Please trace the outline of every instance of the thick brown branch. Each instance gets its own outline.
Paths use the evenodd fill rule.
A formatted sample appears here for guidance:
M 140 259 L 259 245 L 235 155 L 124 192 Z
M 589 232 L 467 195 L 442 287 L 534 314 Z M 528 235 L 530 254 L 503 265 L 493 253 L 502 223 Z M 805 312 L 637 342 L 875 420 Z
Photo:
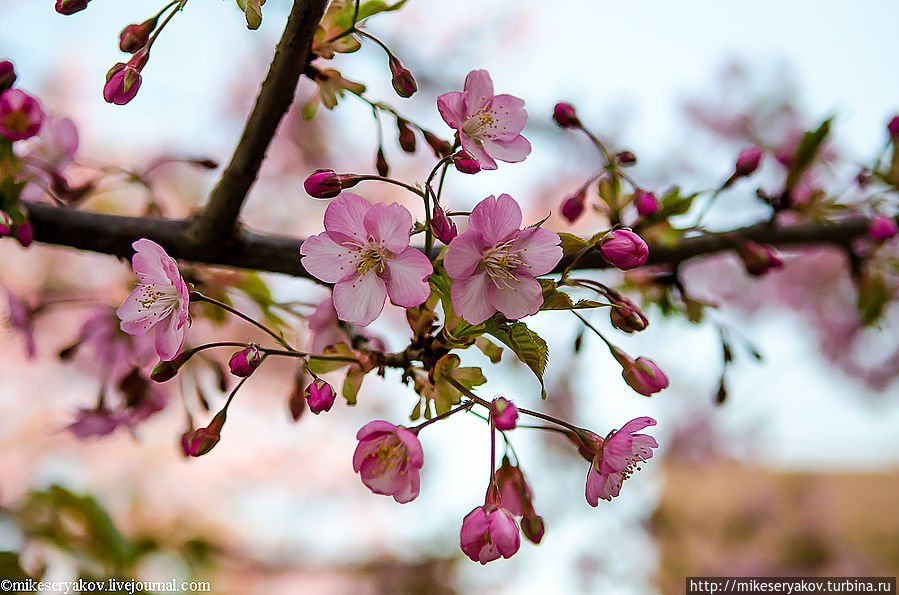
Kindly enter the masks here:
M 184 231 L 190 243 L 205 246 L 209 253 L 229 251 L 228 245 L 237 231 L 237 219 L 247 195 L 254 182 L 269 145 L 281 120 L 292 103 L 298 81 L 306 63 L 315 31 L 322 17 L 327 0 L 294 0 L 282 37 L 276 48 L 268 73 L 262 84 L 253 109 L 248 118 L 241 138 L 228 165 L 214 188 L 204 209 L 197 213 Z
M 62 208 L 46 204 L 24 203 L 33 223 L 36 241 L 127 257 L 132 254 L 131 242 L 143 237 L 152 239 L 164 247 L 173 257 L 188 261 L 281 273 L 299 277 L 311 277 L 300 264 L 299 249 L 302 241 L 291 237 L 240 231 L 222 252 L 209 252 L 203 244 L 191 240 L 182 233 L 190 222 L 183 220 L 172 220 L 99 214 Z M 849 245 L 853 240 L 865 234 L 868 222 L 861 217 L 834 224 L 803 224 L 774 228 L 764 223 L 734 230 L 728 237 L 721 235 L 706 235 L 684 239 L 675 246 L 651 245 L 647 264 L 676 264 L 692 258 L 734 249 L 734 237 L 783 247 L 820 244 Z M 574 268 L 579 269 L 608 268 L 608 264 L 594 251 L 581 259 Z M 560 271 L 567 265 L 565 260 L 556 269 Z

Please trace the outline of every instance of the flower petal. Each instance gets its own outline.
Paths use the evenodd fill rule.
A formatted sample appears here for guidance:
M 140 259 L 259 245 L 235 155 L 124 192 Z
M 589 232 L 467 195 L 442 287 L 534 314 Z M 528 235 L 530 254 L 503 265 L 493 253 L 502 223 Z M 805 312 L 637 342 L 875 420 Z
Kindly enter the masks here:
M 397 436 L 406 448 L 407 452 L 407 459 L 409 464 L 415 469 L 420 469 L 423 465 L 423 452 L 421 444 L 419 440 L 415 434 L 405 428 L 397 426 L 396 431 Z
M 632 434 L 641 430 L 649 426 L 657 425 L 657 421 L 651 417 L 645 416 L 644 417 L 636 418 L 628 422 L 622 427 L 620 431 Z
M 515 200 L 508 194 L 502 194 L 498 199 L 491 195 L 484 199 L 475 206 L 469 218 L 469 229 L 474 229 L 482 233 L 486 245 L 493 246 L 508 240 L 520 229 L 522 218 L 521 208 Z
M 499 138 L 504 139 L 513 138 L 519 135 L 526 123 L 527 119 L 527 113 L 524 107 L 524 100 L 514 96 L 506 94 L 502 94 L 494 97 L 490 110 L 494 113 L 497 120 L 501 125 L 502 129 Z
M 469 229 L 452 240 L 447 249 L 444 259 L 444 266 L 448 274 L 454 278 L 463 278 L 472 275 L 483 259 L 483 250 L 486 246 L 481 233 L 473 229 Z
M 513 247 L 519 254 L 527 269 L 527 273 L 535 277 L 552 271 L 561 259 L 563 255 L 560 237 L 554 232 L 538 227 L 532 227 L 521 231 Z
M 376 319 L 383 309 L 387 293 L 385 282 L 372 270 L 362 274 L 355 273 L 347 278 L 340 281 L 334 286 L 333 295 L 334 306 L 340 320 L 362 326 L 366 326 Z
M 479 162 L 481 169 L 486 170 L 493 170 L 497 169 L 497 165 L 494 159 L 487 154 L 480 143 L 465 133 L 460 133 L 460 139 L 463 149 L 467 152 Z
M 161 246 L 151 240 L 142 238 L 131 244 L 135 252 L 132 258 L 132 267 L 135 274 L 143 281 L 161 283 L 166 283 L 170 282 L 164 264 L 166 260 L 171 261 L 171 259 Z
M 464 85 L 465 115 L 470 116 L 480 111 L 486 107 L 494 97 L 494 91 L 493 84 L 488 72 L 485 70 L 473 70 L 467 76 Z
M 371 206 L 364 216 L 364 225 L 366 233 L 372 236 L 376 243 L 385 245 L 390 251 L 397 252 L 408 246 L 413 223 L 411 215 L 408 210 L 396 203 L 388 205 L 379 203 Z
M 461 128 L 466 119 L 464 112 L 465 108 L 463 94 L 462 92 L 455 91 L 440 95 L 437 99 L 437 105 L 439 113 L 446 123 L 452 128 L 457 129 Z
M 488 287 L 492 285 L 486 272 L 482 271 L 468 277 L 456 279 L 452 282 L 451 295 L 451 301 L 456 314 L 473 325 L 479 324 L 491 316 L 496 310 L 485 297 Z
M 504 140 L 498 139 L 485 139 L 483 143 L 483 150 L 493 158 L 512 163 L 521 162 L 531 153 L 531 143 L 524 137 L 519 135 L 512 138 Z
M 506 286 L 501 286 L 491 283 L 488 288 L 487 296 L 491 304 L 507 318 L 511 320 L 516 320 L 538 312 L 543 303 L 542 288 L 539 282 L 533 277 L 525 273 L 520 273 L 521 268 L 512 274 L 516 277 Z
M 335 283 L 355 272 L 358 250 L 351 249 L 336 243 L 330 232 L 323 232 L 308 238 L 301 244 L 300 251 L 302 255 L 301 264 L 307 271 L 319 280 L 329 283 Z
M 387 274 L 386 273 L 387 292 L 391 302 L 402 307 L 414 307 L 426 301 L 430 295 L 431 290 L 427 278 L 433 271 L 433 267 L 429 259 L 424 254 L 414 247 L 408 246 L 403 251 L 397 254 L 391 259 L 386 260 Z
M 327 231 L 342 235 L 335 238 L 338 242 L 354 240 L 361 243 L 365 241 L 366 233 L 364 222 L 366 213 L 373 206 L 367 200 L 358 195 L 351 193 L 343 193 L 328 205 L 324 215 L 324 226 Z
M 179 354 L 183 346 L 185 338 L 186 325 L 179 324 L 176 316 L 170 315 L 159 323 L 155 329 L 155 344 L 157 353 L 162 361 L 171 361 Z
M 602 458 L 600 466 L 600 470 L 605 473 L 612 473 L 619 472 L 625 469 L 629 463 L 633 453 L 633 435 L 628 432 L 619 430 L 603 444 Z
M 589 466 L 585 489 L 585 496 L 587 501 L 592 507 L 596 507 L 605 482 L 606 476 L 599 473 L 593 463 Z

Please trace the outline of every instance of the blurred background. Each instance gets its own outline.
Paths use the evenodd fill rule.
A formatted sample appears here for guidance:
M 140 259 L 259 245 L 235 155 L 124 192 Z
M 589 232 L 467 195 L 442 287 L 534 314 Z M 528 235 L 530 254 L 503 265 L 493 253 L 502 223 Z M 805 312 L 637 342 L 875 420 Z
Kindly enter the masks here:
M 527 321 L 551 347 L 545 403 L 533 375 L 508 352 L 495 368 L 479 353 L 464 353 L 463 365 L 483 366 L 489 381 L 479 392 L 561 416 L 602 435 L 643 414 L 657 418 L 658 455 L 623 486 L 621 497 L 592 510 L 583 499 L 586 463 L 559 437 L 520 429 L 511 435 L 547 530 L 539 547 L 526 542 L 513 558 L 481 567 L 458 551 L 460 520 L 482 500 L 487 481 L 489 435 L 481 419 L 458 415 L 421 432 L 425 455 L 421 496 L 403 507 L 364 488 L 350 463 L 357 429 L 372 418 L 405 422 L 417 399 L 395 373 L 365 379 L 357 405 L 291 421 L 287 405 L 295 370 L 285 362 L 267 362 L 235 400 L 221 443 L 202 459 L 184 459 L 178 442 L 197 392 L 220 403 L 214 364 L 166 384 L 169 406 L 136 428 L 80 441 L 66 427 L 97 400 L 103 373 L 88 349 L 61 363 L 58 352 L 73 343 L 93 304 L 118 305 L 130 289 L 130 266 L 111 257 L 37 245 L 25 250 L 9 241 L 0 243 L 0 283 L 16 298 L 33 305 L 65 292 L 88 302 L 50 307 L 35 322 L 36 355 L 28 357 L 20 328 L 6 324 L 0 350 L 0 546 L 0 574 L 44 569 L 48 580 L 124 573 L 144 580 L 209 579 L 215 593 L 678 593 L 686 576 L 895 576 L 899 567 L 899 397 L 895 307 L 873 328 L 860 328 L 855 293 L 841 253 L 820 248 L 784 252 L 787 267 L 760 280 L 747 277 L 735 256 L 723 255 L 687 264 L 683 272 L 694 297 L 719 306 L 698 324 L 646 307 L 651 327 L 636 336 L 614 337 L 628 353 L 650 357 L 669 375 L 671 387 L 649 400 L 629 390 L 603 344 L 587 334 L 575 355 L 580 325 L 568 312 L 545 312 Z M 632 175 L 658 193 L 676 184 L 692 192 L 714 188 L 728 175 L 738 151 L 755 142 L 774 148 L 835 114 L 832 165 L 817 182 L 826 192 L 845 197 L 857 170 L 881 153 L 887 121 L 899 111 L 899 83 L 891 68 L 899 51 L 899 3 L 883 0 L 735 4 L 708 1 L 666 2 L 410 0 L 402 10 L 373 17 L 366 28 L 385 41 L 415 75 L 420 89 L 409 101 L 394 96 L 384 53 L 371 43 L 326 65 L 367 86 L 366 98 L 388 102 L 410 119 L 448 138 L 435 107 L 436 95 L 459 88 L 470 69 L 487 68 L 498 92 L 525 98 L 533 152 L 525 162 L 470 176 L 449 175 L 444 196 L 451 208 L 465 211 L 489 194 L 509 193 L 524 204 L 527 224 L 551 214 L 548 227 L 590 235 L 604 224 L 596 211 L 571 226 L 558 216 L 558 204 L 601 166 L 587 138 L 556 128 L 550 119 L 555 101 L 571 101 L 585 124 L 612 147 L 638 155 Z M 14 61 L 21 88 L 38 96 L 47 112 L 73 118 L 81 138 L 74 178 L 105 174 L 103 187 L 85 209 L 182 216 L 203 203 L 217 175 L 177 162 L 153 168 L 145 188 L 128 177 L 164 157 L 205 157 L 227 163 L 286 19 L 288 1 L 266 1 L 262 28 L 249 32 L 234 2 L 189 2 L 155 44 L 139 94 L 125 107 L 104 103 L 101 93 L 106 71 L 123 57 L 117 47 L 120 28 L 151 16 L 163 6 L 152 1 L 96 2 L 70 18 L 55 14 L 51 0 L 0 0 L 0 58 Z M 243 214 L 251 228 L 304 237 L 320 231 L 325 204 L 303 193 L 302 180 L 316 167 L 373 172 L 379 130 L 368 105 L 351 96 L 306 122 L 299 111 L 317 90 L 304 78 Z M 757 185 L 776 187 L 777 167 L 767 158 L 756 182 L 734 188 L 705 220 L 714 229 L 751 224 L 767 212 L 754 196 Z M 384 147 L 395 178 L 420 182 L 434 164 L 427 148 L 409 156 L 398 148 L 394 123 L 383 120 Z M 264 274 L 275 300 L 316 304 L 327 294 L 311 282 Z M 403 313 L 390 305 L 370 329 L 396 350 L 409 338 Z M 197 316 L 188 340 L 227 336 L 233 341 L 261 339 L 243 324 L 216 325 Z M 715 404 L 722 373 L 721 333 L 731 338 L 736 358 L 726 371 L 727 400 Z M 370 200 L 401 201 L 419 218 L 420 205 L 384 186 L 359 188 Z M 236 273 L 196 271 L 197 278 L 226 280 Z M 596 277 L 610 284 L 622 281 L 619 272 L 602 272 Z M 294 340 L 304 345 L 308 329 L 297 323 Z M 609 327 L 601 312 L 590 319 Z

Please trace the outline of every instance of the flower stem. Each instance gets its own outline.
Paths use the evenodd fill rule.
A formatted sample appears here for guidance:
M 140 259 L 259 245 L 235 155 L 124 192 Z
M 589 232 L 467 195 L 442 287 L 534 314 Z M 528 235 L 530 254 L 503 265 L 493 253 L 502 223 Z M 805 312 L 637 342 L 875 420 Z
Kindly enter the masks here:
M 204 295 L 197 291 L 190 291 L 190 298 L 194 300 L 206 302 L 219 307 L 239 317 L 257 327 L 265 332 L 273 338 L 281 345 L 292 352 L 297 352 L 282 337 L 261 323 L 230 306 L 213 298 Z
M 455 408 L 448 411 L 409 429 L 411 431 L 416 434 L 425 427 L 433 423 L 446 418 L 462 410 L 470 410 L 474 403 L 473 399 L 463 403 Z

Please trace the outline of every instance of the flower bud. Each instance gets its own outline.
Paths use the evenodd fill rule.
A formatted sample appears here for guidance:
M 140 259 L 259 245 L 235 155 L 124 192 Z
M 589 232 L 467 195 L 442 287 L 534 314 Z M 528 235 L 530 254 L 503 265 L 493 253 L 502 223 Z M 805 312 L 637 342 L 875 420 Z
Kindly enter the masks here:
M 0 237 L 4 236 L 9 235 L 12 229 L 14 224 L 12 219 L 10 215 L 4 211 L 0 210 Z
M 229 361 L 229 367 L 232 374 L 238 377 L 247 377 L 251 375 L 261 363 L 262 357 L 257 345 L 251 344 L 242 350 L 233 354 Z
M 3 60 L 5 61 L 0 61 L 0 93 L 12 87 L 17 77 L 13 65 L 10 61 Z
M 873 217 L 869 223 L 867 231 L 869 237 L 876 241 L 882 242 L 895 236 L 899 228 L 895 220 L 882 214 L 878 214 Z
M 772 269 L 782 267 L 784 262 L 777 255 L 775 251 L 771 246 L 763 245 L 750 241 L 746 241 L 738 245 L 737 249 L 737 253 L 743 262 L 745 268 L 748 273 L 754 276 L 759 276 L 763 275 Z
M 532 515 L 523 517 L 520 524 L 522 532 L 528 540 L 535 544 L 540 544 L 545 531 L 543 518 L 538 515 L 534 514 Z
M 581 188 L 576 193 L 565 198 L 560 207 L 560 213 L 568 222 L 573 223 L 584 213 L 586 206 L 586 188 Z
M 190 350 L 182 353 L 170 361 L 160 361 L 150 374 L 150 379 L 156 382 L 164 382 L 175 376 L 180 368 L 188 361 L 193 354 Z
M 398 117 L 396 121 L 398 130 L 398 141 L 403 151 L 410 153 L 414 153 L 416 149 L 416 140 L 414 132 L 409 125 L 407 121 Z
M 305 393 L 306 400 L 310 411 L 315 414 L 329 411 L 335 401 L 336 395 L 330 384 L 320 379 L 316 379 L 306 387 Z
M 463 520 L 460 536 L 460 543 L 462 551 L 472 560 L 485 564 L 500 557 L 509 558 L 517 552 L 520 546 L 520 540 L 519 531 L 514 519 L 506 509 L 495 506 L 485 505 L 474 509 Z
M 745 177 L 754 173 L 759 166 L 762 156 L 762 151 L 758 146 L 753 146 L 742 151 L 739 155 L 736 161 L 734 175 L 738 177 Z
M 514 429 L 517 423 L 518 415 L 517 409 L 512 402 L 502 397 L 494 399 L 491 405 L 491 414 L 495 427 L 500 430 L 506 431 Z
M 870 184 L 872 173 L 870 169 L 866 167 L 863 167 L 856 176 L 855 181 L 859 188 L 864 189 Z
M 631 270 L 644 264 L 648 256 L 649 250 L 647 245 L 641 237 L 628 229 L 617 229 L 610 232 L 597 242 L 596 247 L 600 252 L 604 259 L 612 265 L 622 270 Z
M 389 172 L 389 165 L 387 161 L 382 147 L 379 147 L 376 156 L 376 169 L 379 175 L 383 177 L 388 176 Z
M 436 158 L 442 158 L 448 156 L 452 150 L 452 146 L 449 142 L 442 139 L 429 131 L 422 131 L 425 140 L 432 149 Z
M 563 128 L 580 128 L 581 124 L 578 118 L 574 106 L 564 102 L 560 102 L 555 105 L 554 109 L 553 118 L 558 125 Z
M 431 219 L 431 227 L 438 240 L 447 245 L 456 237 L 457 233 L 456 224 L 447 216 L 442 208 L 439 205 L 435 207 L 433 215 Z
M 460 150 L 453 155 L 453 161 L 454 165 L 459 172 L 469 174 L 473 174 L 478 173 L 481 169 L 480 162 L 464 150 Z
M 636 155 L 630 151 L 626 150 L 620 152 L 615 155 L 615 158 L 618 164 L 622 166 L 630 166 L 636 164 L 637 160 Z
M 630 300 L 620 295 L 617 300 L 612 300 L 612 307 L 610 310 L 610 321 L 613 327 L 628 333 L 638 332 L 643 330 L 648 326 L 649 321 L 639 308 Z
M 635 193 L 633 200 L 634 205 L 639 215 L 645 218 L 655 215 L 660 210 L 660 204 L 658 199 L 654 193 L 638 189 Z
M 411 97 L 417 90 L 417 85 L 412 73 L 401 64 L 400 61 L 393 56 L 389 57 L 389 66 L 392 76 L 392 85 L 396 92 L 400 97 L 407 98 Z
M 11 141 L 16 141 L 30 138 L 39 132 L 44 119 L 44 113 L 38 101 L 19 89 L 7 89 L 0 94 L 0 135 L 4 136 Z
M 158 17 L 154 17 L 139 24 L 132 24 L 125 27 L 120 34 L 120 42 L 119 46 L 121 51 L 133 54 L 145 46 L 146 46 L 153 31 L 156 28 Z
M 124 105 L 131 101 L 136 95 L 139 89 L 141 82 L 140 69 L 133 67 L 129 60 L 129 64 L 119 62 L 109 70 L 106 77 L 107 81 L 103 89 L 103 97 L 106 102 L 118 105 Z
M 25 222 L 25 223 L 14 225 L 11 232 L 22 247 L 29 247 L 33 241 L 33 225 L 29 222 Z
M 291 417 L 294 421 L 298 421 L 305 411 L 307 406 L 306 400 L 303 387 L 303 382 L 305 375 L 301 370 L 295 377 L 292 390 L 288 398 L 288 406 Z
M 638 393 L 646 396 L 650 396 L 655 393 L 660 391 L 668 386 L 669 382 L 668 378 L 656 364 L 647 358 L 639 357 L 635 360 L 632 360 L 627 364 L 623 366 L 622 376 L 627 384 Z
M 333 170 L 327 169 L 318 169 L 304 180 L 304 188 L 309 195 L 315 198 L 320 198 L 324 199 L 337 197 L 341 192 L 343 188 L 342 180 Z
M 215 415 L 207 427 L 197 429 L 190 433 L 187 439 L 187 446 L 186 451 L 190 456 L 197 457 L 201 456 L 209 452 L 220 440 L 220 434 L 226 419 L 226 412 L 224 409 Z
M 56 12 L 66 15 L 70 15 L 85 9 L 90 1 L 91 0 L 56 0 L 55 7 Z
M 890 137 L 895 140 L 899 138 L 899 115 L 893 117 L 890 121 L 887 126 Z

